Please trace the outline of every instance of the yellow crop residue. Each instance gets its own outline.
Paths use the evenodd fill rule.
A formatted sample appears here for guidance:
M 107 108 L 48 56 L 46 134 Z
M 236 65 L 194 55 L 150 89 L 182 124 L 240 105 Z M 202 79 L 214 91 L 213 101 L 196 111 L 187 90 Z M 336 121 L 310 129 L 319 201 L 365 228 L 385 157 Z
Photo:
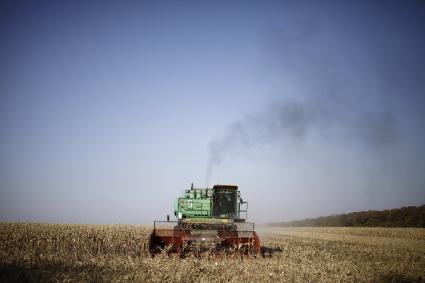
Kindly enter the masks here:
M 146 246 L 151 227 L 138 225 L 88 225 L 1 223 L 0 228 L 0 281 L 68 281 L 72 282 L 91 281 L 182 282 L 303 282 L 419 282 L 425 278 L 425 229 L 417 228 L 263 228 L 258 231 L 266 257 L 262 258 L 217 258 L 210 256 L 201 258 L 189 257 L 182 259 L 175 256 L 160 255 L 152 258 L 147 251 Z

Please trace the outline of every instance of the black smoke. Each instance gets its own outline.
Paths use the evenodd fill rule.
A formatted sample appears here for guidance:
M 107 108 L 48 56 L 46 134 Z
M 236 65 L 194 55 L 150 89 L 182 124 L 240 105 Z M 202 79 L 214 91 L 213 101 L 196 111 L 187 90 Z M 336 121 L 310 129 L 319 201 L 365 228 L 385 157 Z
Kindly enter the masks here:
M 323 99 L 322 103 L 302 102 L 291 100 L 285 100 L 270 104 L 266 108 L 247 115 L 229 125 L 221 137 L 210 141 L 208 149 L 207 184 L 209 183 L 214 167 L 218 166 L 231 152 L 239 148 L 248 148 L 266 144 L 283 139 L 291 139 L 300 140 L 308 138 L 309 131 L 315 130 L 322 134 L 322 139 L 327 139 L 331 142 L 338 141 L 359 144 L 373 149 L 392 144 L 398 140 L 398 132 L 395 115 L 389 111 L 371 111 L 351 109 L 348 105 L 341 105 L 337 108 L 329 106 L 334 104 Z M 332 136 L 336 132 L 339 136 Z M 330 132 L 329 129 L 338 129 Z
M 269 80 L 270 86 L 276 91 L 271 95 L 275 98 L 261 109 L 256 110 L 229 124 L 222 136 L 209 141 L 206 179 L 208 185 L 213 171 L 230 153 L 236 149 L 253 147 L 285 139 L 301 140 L 309 138 L 309 132 L 314 131 L 330 144 L 335 142 L 352 143 L 372 150 L 394 144 L 399 138 L 398 116 L 394 107 L 395 96 L 399 96 L 404 86 L 411 85 L 412 81 L 397 81 L 391 78 L 400 74 L 401 79 L 404 70 L 395 71 L 401 60 L 414 69 L 416 65 L 411 64 L 409 56 L 399 54 L 397 48 L 391 48 L 391 39 L 387 42 L 373 38 L 374 34 L 379 35 L 379 28 L 369 30 L 369 42 L 363 42 L 361 29 L 357 26 L 351 27 L 352 37 L 346 35 L 351 31 L 339 29 L 332 21 L 316 20 L 312 16 L 309 20 L 275 29 L 268 34 L 264 50 L 264 60 L 266 67 L 265 76 L 279 74 L 280 79 Z M 392 70 L 390 79 L 388 69 Z M 367 44 L 379 46 L 373 48 Z M 342 24 L 350 25 L 342 20 Z

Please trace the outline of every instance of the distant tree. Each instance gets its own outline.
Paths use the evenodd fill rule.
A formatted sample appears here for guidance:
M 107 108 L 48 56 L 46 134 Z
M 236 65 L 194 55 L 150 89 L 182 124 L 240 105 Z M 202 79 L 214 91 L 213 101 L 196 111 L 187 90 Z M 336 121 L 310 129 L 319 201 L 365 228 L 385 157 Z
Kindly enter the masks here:
M 299 220 L 287 222 L 275 223 L 269 224 L 272 226 L 287 226 L 298 227 L 302 226 L 333 227 L 366 227 L 364 226 L 373 227 L 425 227 L 425 205 L 417 207 L 412 206 L 380 211 L 373 211 L 373 210 L 343 214 Z

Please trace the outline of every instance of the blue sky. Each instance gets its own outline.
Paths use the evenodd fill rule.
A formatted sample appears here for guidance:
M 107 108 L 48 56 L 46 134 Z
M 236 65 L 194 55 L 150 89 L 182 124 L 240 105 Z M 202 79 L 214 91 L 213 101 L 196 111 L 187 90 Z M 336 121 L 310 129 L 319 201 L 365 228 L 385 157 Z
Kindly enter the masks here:
M 72 222 L 79 223 L 148 223 L 172 213 L 173 200 L 192 182 L 197 186 L 228 183 L 239 185 L 244 198 L 250 202 L 250 219 L 259 222 L 286 220 L 368 209 L 380 209 L 425 203 L 424 105 L 425 77 L 425 5 L 420 1 L 371 2 L 331 1 L 155 1 L 56 1 L 26 2 L 3 1 L 0 5 L 0 215 L 0 221 Z

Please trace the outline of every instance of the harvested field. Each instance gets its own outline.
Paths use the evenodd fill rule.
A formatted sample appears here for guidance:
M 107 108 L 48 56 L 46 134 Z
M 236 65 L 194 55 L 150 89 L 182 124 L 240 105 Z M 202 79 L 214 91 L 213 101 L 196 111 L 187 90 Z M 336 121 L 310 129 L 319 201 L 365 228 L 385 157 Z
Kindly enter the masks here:
M 126 281 L 177 282 L 182 281 L 209 282 L 213 281 L 226 282 L 261 282 L 265 281 L 312 282 L 424 282 L 425 274 L 425 229 L 395 228 L 268 228 L 259 231 L 266 257 L 257 259 L 218 259 L 208 255 L 202 258 L 191 257 L 183 259 L 161 255 L 152 259 L 147 252 L 146 242 L 150 227 L 134 225 L 76 225 L 54 224 L 24 224 L 2 223 L 0 227 L 0 282 L 27 281 Z

